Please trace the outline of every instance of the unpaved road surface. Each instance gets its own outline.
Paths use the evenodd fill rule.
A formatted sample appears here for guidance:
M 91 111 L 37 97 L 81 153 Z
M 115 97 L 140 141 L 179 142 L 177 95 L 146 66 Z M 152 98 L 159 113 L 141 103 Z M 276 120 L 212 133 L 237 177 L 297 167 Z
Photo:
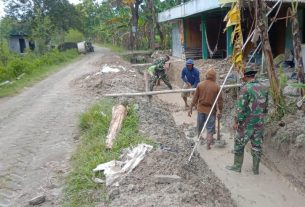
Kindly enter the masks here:
M 4 207 L 11 206 L 15 207 L 22 206 L 27 206 L 30 199 L 45 192 L 47 201 L 41 206 L 58 206 L 59 198 L 61 194 L 63 177 L 67 172 L 69 167 L 69 160 L 75 145 L 74 137 L 77 137 L 78 116 L 89 104 L 93 99 L 75 90 L 71 85 L 71 81 L 93 70 L 97 70 L 96 62 L 103 57 L 104 50 L 98 49 L 96 53 L 87 55 L 66 66 L 60 71 L 32 87 L 27 89 L 17 96 L 0 100 L 0 207 Z
M 226 147 L 222 148 L 212 147 L 212 150 L 206 150 L 206 147 L 200 145 L 197 150 L 213 172 L 225 185 L 230 190 L 232 197 L 236 202 L 238 206 L 247 207 L 261 207 L 265 206 L 272 207 L 295 207 L 304 206 L 305 202 L 305 195 L 282 176 L 268 168 L 263 164 L 260 165 L 260 175 L 256 176 L 252 174 L 252 158 L 249 152 L 245 153 L 245 157 L 243 166 L 242 173 L 237 173 L 226 170 L 224 166 L 233 164 L 233 155 L 231 151 L 233 148 L 233 139 L 234 134 L 228 130 L 228 126 L 230 126 L 231 122 L 225 122 L 221 127 L 222 138 L 228 143 Z M 159 95 L 158 98 L 168 104 L 177 125 L 184 129 L 185 132 L 189 139 L 195 138 L 196 132 L 194 128 L 196 125 L 197 112 L 194 112 L 192 117 L 187 117 L 187 112 L 184 108 L 183 100 L 181 99 L 180 94 L 168 94 L 166 95 Z

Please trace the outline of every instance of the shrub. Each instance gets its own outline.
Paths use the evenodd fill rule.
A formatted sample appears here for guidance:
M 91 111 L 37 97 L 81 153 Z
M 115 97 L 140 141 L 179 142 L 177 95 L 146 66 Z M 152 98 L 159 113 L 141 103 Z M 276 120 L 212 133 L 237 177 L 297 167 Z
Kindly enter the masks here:
M 7 53 L 6 55 L 7 65 L 0 64 L 0 81 L 11 80 L 16 79 L 20 75 L 24 73 L 31 74 L 35 70 L 40 70 L 44 67 L 49 66 L 56 65 L 76 57 L 78 54 L 76 50 L 68 50 L 64 52 L 60 52 L 56 49 L 48 52 L 42 55 L 38 55 L 32 52 L 29 52 L 23 56 L 12 53 Z

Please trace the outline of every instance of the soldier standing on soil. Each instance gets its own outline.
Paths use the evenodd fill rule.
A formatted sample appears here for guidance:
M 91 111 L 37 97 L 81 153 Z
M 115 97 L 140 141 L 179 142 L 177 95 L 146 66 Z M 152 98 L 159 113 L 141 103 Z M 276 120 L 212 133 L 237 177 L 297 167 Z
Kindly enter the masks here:
M 198 69 L 194 67 L 194 62 L 192 59 L 188 59 L 186 62 L 186 67 L 183 68 L 181 74 L 181 78 L 183 81 L 184 82 L 183 89 L 196 88 L 200 80 L 199 70 Z M 183 92 L 181 95 L 185 103 L 185 107 L 187 108 L 189 107 L 187 103 L 187 96 L 188 98 L 190 96 L 190 92 Z
M 151 92 L 159 79 L 162 79 L 164 83 L 168 86 L 169 89 L 172 89 L 172 87 L 170 83 L 164 67 L 166 62 L 169 61 L 170 57 L 167 55 L 166 54 L 165 58 L 160 58 L 155 61 L 153 65 L 155 65 L 156 66 L 154 72 L 154 74 L 150 82 L 150 90 Z
M 200 135 L 202 129 L 205 123 L 215 101 L 220 89 L 219 85 L 217 85 L 216 80 L 216 72 L 214 69 L 210 69 L 206 75 L 206 80 L 199 83 L 196 89 L 188 115 L 191 116 L 192 114 L 192 108 L 197 105 L 197 109 L 198 113 L 197 118 L 197 123 L 198 135 Z M 218 108 L 219 109 L 218 113 L 215 106 L 206 126 L 207 132 L 207 149 L 211 149 L 211 143 L 213 138 L 213 134 L 215 134 L 215 130 L 216 112 L 219 119 L 223 108 L 223 99 L 221 93 L 217 102 Z
M 253 159 L 253 167 L 252 169 L 254 174 L 259 174 L 259 165 L 262 152 L 263 134 L 264 126 L 264 122 L 265 116 L 267 112 L 268 100 L 268 89 L 256 80 L 255 81 L 255 76 L 257 72 L 253 69 L 249 67 L 245 71 L 243 80 L 247 83 L 242 87 L 238 102 L 237 109 L 237 114 L 233 128 L 237 131 L 234 141 L 234 165 L 225 167 L 228 169 L 237 172 L 241 172 L 241 168 L 243 163 L 244 154 L 244 150 L 245 146 L 250 139 L 251 141 L 252 148 L 251 152 Z

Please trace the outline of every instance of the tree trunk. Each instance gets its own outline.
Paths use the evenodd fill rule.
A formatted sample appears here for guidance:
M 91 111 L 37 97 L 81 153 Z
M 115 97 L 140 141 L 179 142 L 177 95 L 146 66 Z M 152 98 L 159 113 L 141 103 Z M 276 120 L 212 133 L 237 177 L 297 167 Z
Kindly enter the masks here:
M 156 18 L 155 9 L 153 4 L 153 0 L 147 0 L 148 9 L 151 11 L 151 21 L 150 19 L 151 24 L 149 25 L 151 25 L 149 30 L 149 46 L 151 50 L 154 50 L 155 48 L 155 24 Z
M 129 50 L 133 50 L 134 48 L 135 37 L 135 33 L 134 29 L 136 29 L 136 20 L 135 11 L 134 4 L 131 4 L 130 7 L 132 16 L 131 19 L 130 37 L 129 45 L 128 48 Z
M 161 29 L 161 28 L 160 24 L 156 21 L 156 27 L 160 37 L 161 42 L 161 46 L 163 50 L 165 48 L 164 35 Z
M 134 4 L 130 4 L 131 14 L 132 14 L 131 21 L 131 25 L 130 40 L 129 49 L 131 50 L 135 49 L 135 45 L 137 37 L 138 28 L 139 10 L 139 6 L 142 2 L 144 0 L 136 0 Z
M 106 148 L 108 149 L 112 149 L 114 141 L 116 138 L 122 126 L 123 121 L 126 115 L 127 115 L 127 111 L 125 107 L 122 105 L 117 105 L 112 108 L 112 118 L 108 132 L 106 139 Z
M 299 82 L 304 83 L 305 83 L 304 72 L 304 67 L 302 58 L 301 53 L 301 41 L 299 29 L 299 23 L 297 17 L 297 11 L 293 11 L 291 22 L 292 22 L 292 30 L 294 51 L 295 65 L 298 72 L 298 78 Z M 300 95 L 303 95 L 303 91 L 302 94 Z
M 264 11 L 266 7 L 265 3 L 261 0 L 256 0 L 256 4 L 257 26 L 260 32 L 260 36 L 262 43 L 262 49 L 264 54 L 269 78 L 273 101 L 276 107 L 279 117 L 282 117 L 284 114 L 284 101 L 279 84 L 276 73 L 274 69 L 273 57 L 271 48 L 268 34 L 267 25 L 265 21 L 264 20 Z

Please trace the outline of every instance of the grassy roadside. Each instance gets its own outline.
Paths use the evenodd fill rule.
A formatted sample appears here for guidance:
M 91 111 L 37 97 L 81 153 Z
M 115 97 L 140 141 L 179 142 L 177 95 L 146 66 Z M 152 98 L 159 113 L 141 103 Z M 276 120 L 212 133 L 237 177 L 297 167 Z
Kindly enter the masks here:
M 146 143 L 151 144 L 152 142 L 144 138 L 138 131 L 139 121 L 136 110 L 132 107 L 128 107 L 128 114 L 124 121 L 123 126 L 115 142 L 113 149 L 110 151 L 105 149 L 105 140 L 111 119 L 111 112 L 114 102 L 109 100 L 105 100 L 94 105 L 80 117 L 80 128 L 82 131 L 82 135 L 77 149 L 72 158 L 72 169 L 68 177 L 66 182 L 65 197 L 63 203 L 63 207 L 91 206 L 95 206 L 98 202 L 107 201 L 107 195 L 104 185 L 94 183 L 92 180 L 93 174 L 92 170 L 99 164 L 115 159 L 119 158 L 122 149 L 142 143 Z
M 24 75 L 19 80 L 15 80 L 10 84 L 0 86 L 0 98 L 14 95 L 22 91 L 25 87 L 29 87 L 42 80 L 48 76 L 58 71 L 64 66 L 68 64 L 73 60 L 78 57 L 78 53 L 73 51 L 62 52 L 62 57 L 55 62 L 56 63 L 52 62 L 47 65 L 43 65 L 47 63 L 42 63 L 40 67 L 35 68 L 29 73 L 24 73 Z
M 123 52 L 127 50 L 122 47 L 117 46 L 110 44 L 106 44 L 94 43 L 97 45 L 101 47 L 107 48 L 114 52 L 118 53 L 122 53 Z

